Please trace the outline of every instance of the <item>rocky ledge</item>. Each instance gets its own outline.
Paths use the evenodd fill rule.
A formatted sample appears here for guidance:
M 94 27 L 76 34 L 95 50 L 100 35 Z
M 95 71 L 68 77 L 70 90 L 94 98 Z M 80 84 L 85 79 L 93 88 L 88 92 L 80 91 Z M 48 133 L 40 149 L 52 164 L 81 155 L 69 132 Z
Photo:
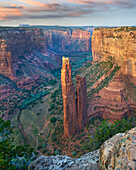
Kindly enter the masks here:
M 59 156 L 61 155 L 53 156 L 49 156 L 51 157 L 46 156 L 42 156 L 38 157 L 32 164 L 31 163 L 28 169 L 31 170 L 96 170 L 98 169 L 99 155 L 99 150 L 96 150 L 96 151 L 88 153 L 84 155 L 79 158 L 71 158 L 67 156 Z
M 122 170 L 120 169 L 127 170 L 136 170 L 136 127 L 124 133 L 121 133 L 117 134 L 110 139 L 103 143 L 100 149 L 100 153 L 99 168 L 101 170 L 106 170 L 104 169 L 112 170 L 116 169 L 117 170 Z
M 48 156 L 42 156 L 38 157 L 35 161 L 30 164 L 28 169 L 31 170 L 99 170 L 112 170 L 117 169 L 115 170 L 127 169 L 136 170 L 136 127 L 124 133 L 121 133 L 117 134 L 110 139 L 104 142 L 100 148 L 100 150 L 98 150 L 88 153 L 84 155 L 79 158 L 70 158 L 66 156 L 59 156 L 61 155 L 46 157 Z

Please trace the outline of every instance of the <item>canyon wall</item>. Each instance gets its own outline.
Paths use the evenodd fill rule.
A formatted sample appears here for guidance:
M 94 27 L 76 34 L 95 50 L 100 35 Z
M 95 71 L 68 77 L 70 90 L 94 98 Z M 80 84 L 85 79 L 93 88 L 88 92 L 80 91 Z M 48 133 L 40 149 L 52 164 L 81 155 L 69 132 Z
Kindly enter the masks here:
M 7 51 L 7 45 L 5 44 L 5 40 L 3 39 L 1 39 L 0 44 L 0 73 L 5 76 L 10 78 L 13 79 L 14 75 L 13 67 L 12 64 L 12 60 L 11 53 Z
M 0 38 L 4 40 L 5 46 L 5 53 L 3 50 L 1 45 L 2 41 L 0 41 L 0 57 L 1 63 L 6 60 L 5 64 L 1 64 L 0 69 L 0 74 L 4 75 L 10 78 L 17 77 L 32 77 L 37 74 L 38 75 L 51 75 L 53 69 L 60 68 L 61 58 L 58 54 L 58 57 L 56 53 L 67 53 L 80 51 L 84 52 L 91 51 L 91 32 L 81 29 L 71 29 L 71 28 L 55 30 L 49 29 L 51 30 L 46 30 L 38 28 L 0 28 Z
M 91 33 L 88 31 L 87 31 L 80 29 L 66 29 L 64 30 L 48 30 L 44 31 L 44 32 L 47 37 L 47 43 L 48 49 L 58 52 L 63 52 L 80 51 L 91 51 Z
M 30 61 L 31 65 L 32 63 L 36 61 L 31 61 L 30 60 L 30 55 L 28 54 L 31 54 L 33 50 L 38 50 L 41 52 L 46 52 L 46 39 L 43 30 L 39 29 L 31 28 L 4 28 L 0 29 L 0 35 L 1 39 L 0 44 L 0 64 L 1 62 L 0 69 L 0 74 L 4 75 L 10 78 L 13 76 L 15 76 L 17 71 L 22 72 L 24 71 L 20 68 L 24 65 Z M 4 60 L 5 62 L 6 63 L 2 64 Z M 29 67 L 28 69 L 26 65 L 26 68 L 28 71 Z M 4 46 L 3 48 L 3 44 L 4 42 Z M 33 59 L 34 60 L 35 60 L 34 56 Z M 25 61 L 26 59 L 26 63 Z
M 63 57 L 62 60 L 61 80 L 62 88 L 63 105 L 64 117 L 64 135 L 66 136 L 70 136 L 77 133 L 79 130 L 83 129 L 87 122 L 87 93 L 86 78 L 77 76 L 76 95 L 75 97 L 75 90 L 74 85 L 72 81 L 71 72 L 71 66 L 68 58 Z M 77 100 L 76 98 L 77 96 Z
M 30 51 L 34 48 L 35 48 L 41 51 L 46 51 L 46 39 L 44 35 L 44 33 L 42 29 L 34 28 L 5 28 L 0 29 L 0 37 L 4 37 L 3 38 L 6 42 L 8 52 L 9 50 L 14 58 L 20 56 L 22 56 L 26 53 L 24 52 Z
M 122 70 L 124 74 L 128 74 L 134 76 L 136 76 L 136 31 L 135 27 L 122 27 L 118 28 L 99 28 L 94 30 L 92 38 L 92 46 L 93 60 L 96 61 L 100 60 L 105 57 L 111 56 L 115 57 L 116 62 L 117 60 L 118 65 L 120 65 Z

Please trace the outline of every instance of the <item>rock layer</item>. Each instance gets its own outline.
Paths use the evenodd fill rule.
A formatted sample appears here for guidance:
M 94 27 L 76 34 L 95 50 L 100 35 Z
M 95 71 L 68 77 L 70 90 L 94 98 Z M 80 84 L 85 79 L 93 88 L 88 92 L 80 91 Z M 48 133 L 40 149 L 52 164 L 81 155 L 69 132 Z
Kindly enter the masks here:
M 93 60 L 96 61 L 100 60 L 102 58 L 110 56 L 116 57 L 115 58 L 117 62 L 121 67 L 122 70 L 124 74 L 128 74 L 134 76 L 136 76 L 136 30 L 130 27 L 128 28 L 123 27 L 125 28 L 101 28 L 94 30 L 92 38 L 92 46 Z

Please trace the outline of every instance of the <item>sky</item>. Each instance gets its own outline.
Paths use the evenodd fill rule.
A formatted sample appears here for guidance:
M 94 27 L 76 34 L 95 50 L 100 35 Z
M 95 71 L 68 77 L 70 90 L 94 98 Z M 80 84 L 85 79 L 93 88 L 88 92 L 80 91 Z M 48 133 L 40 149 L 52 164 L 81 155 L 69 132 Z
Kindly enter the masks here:
M 0 0 L 0 26 L 18 26 L 19 24 L 40 25 L 49 25 L 74 26 L 72 25 L 79 26 L 121 26 L 126 25 L 130 26 L 132 25 L 136 25 L 136 0 Z

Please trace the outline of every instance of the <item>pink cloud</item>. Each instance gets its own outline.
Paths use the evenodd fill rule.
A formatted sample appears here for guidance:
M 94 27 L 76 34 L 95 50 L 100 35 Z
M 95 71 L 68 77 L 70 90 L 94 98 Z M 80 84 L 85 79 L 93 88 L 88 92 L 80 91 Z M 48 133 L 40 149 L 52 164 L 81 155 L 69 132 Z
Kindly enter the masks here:
M 14 8 L 10 7 L 12 8 L 8 7 L 0 7 L 0 20 L 8 20 L 8 17 L 11 16 L 21 16 L 22 14 L 20 9 L 16 8 L 12 7 Z

